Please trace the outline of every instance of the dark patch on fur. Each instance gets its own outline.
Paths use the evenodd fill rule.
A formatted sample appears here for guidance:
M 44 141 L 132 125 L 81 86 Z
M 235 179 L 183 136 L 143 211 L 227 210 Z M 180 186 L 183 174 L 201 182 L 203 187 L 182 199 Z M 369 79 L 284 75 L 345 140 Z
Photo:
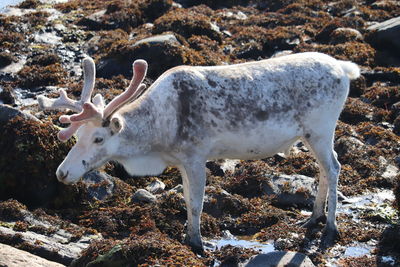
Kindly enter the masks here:
M 209 79 L 207 80 L 209 85 L 214 88 L 217 86 L 217 83 Z
M 310 133 L 306 133 L 305 136 L 305 138 L 309 139 L 311 137 Z
M 201 89 L 197 84 L 189 80 L 178 79 L 173 82 L 174 87 L 178 92 L 178 99 L 179 107 L 177 111 L 178 135 L 182 140 L 189 140 L 191 136 L 195 136 L 195 132 L 199 129 L 199 127 L 202 123 L 202 102 L 197 100 L 198 93 L 196 91 Z
M 260 111 L 256 112 L 255 117 L 260 121 L 264 121 L 268 119 L 269 115 L 267 111 L 259 110 Z

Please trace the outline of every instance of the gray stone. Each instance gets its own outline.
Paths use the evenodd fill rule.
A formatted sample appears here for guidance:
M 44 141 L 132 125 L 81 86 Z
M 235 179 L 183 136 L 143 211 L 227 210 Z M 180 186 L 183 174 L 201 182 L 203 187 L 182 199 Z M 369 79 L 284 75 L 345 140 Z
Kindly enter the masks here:
M 101 234 L 91 235 L 93 234 L 84 234 L 81 236 L 76 236 L 76 233 L 85 232 L 85 230 L 79 226 L 71 223 L 65 224 L 65 222 L 57 219 L 49 219 L 45 216 L 35 214 L 25 209 L 19 209 L 20 216 L 13 219 L 0 217 L 0 238 L 4 243 L 11 242 L 10 245 L 20 246 L 21 244 L 29 252 L 34 253 L 39 256 L 45 258 L 67 265 L 69 265 L 74 259 L 78 258 L 83 250 L 89 246 L 91 242 L 102 238 Z M 26 230 L 17 230 L 15 227 L 17 221 L 27 224 Z M 18 236 L 18 239 L 12 238 Z M 22 266 L 30 266 L 28 265 L 19 265 Z M 0 259 L 2 258 L 0 252 Z
M 175 44 L 180 45 L 180 43 L 175 36 L 176 35 L 170 34 L 162 34 L 153 36 L 137 41 L 133 46 L 138 46 L 142 44 L 155 45 L 155 44 L 166 43 Z
M 241 266 L 248 267 L 315 267 L 311 260 L 305 255 L 301 253 L 295 252 L 290 252 L 279 251 L 275 252 L 271 252 L 266 254 L 261 254 L 254 256 L 247 262 Z
M 380 23 L 374 24 L 366 29 L 371 32 L 368 39 L 371 44 L 380 49 L 385 50 L 390 50 L 391 53 L 395 54 L 400 55 L 400 17 L 396 17 L 391 19 L 390 19 Z
M 132 197 L 132 200 L 136 202 L 140 202 L 151 203 L 156 201 L 156 197 L 152 194 L 146 190 L 144 189 L 140 189 L 136 191 Z
M 114 187 L 114 181 L 113 177 L 103 172 L 97 171 L 93 171 L 84 175 L 83 180 L 86 185 L 89 196 L 98 200 L 103 200 L 111 196 L 112 196 Z
M 341 27 L 336 29 L 331 33 L 331 43 L 335 44 L 340 43 L 342 43 L 352 41 L 362 41 L 363 39 L 363 37 L 361 33 L 357 30 L 352 28 Z
M 244 206 L 241 199 L 237 196 L 231 194 L 224 190 L 219 188 L 217 189 L 212 186 L 207 186 L 205 191 L 206 191 L 204 199 L 203 211 L 211 215 L 216 218 L 220 217 L 227 212 L 231 214 L 234 213 L 237 215 L 244 212 Z
M 287 175 L 283 174 L 281 175 L 275 175 L 271 177 L 269 182 L 262 184 L 263 191 L 268 195 L 273 196 L 273 204 L 277 206 L 286 207 L 312 207 L 315 198 L 316 192 L 316 186 L 315 179 L 313 178 L 302 175 Z
M 5 124 L 10 120 L 16 117 L 16 116 L 20 116 L 28 120 L 32 120 L 37 122 L 40 123 L 40 122 L 41 121 L 32 115 L 15 108 L 11 107 L 7 105 L 0 104 L 0 125 L 4 125 Z
M 98 77 L 107 78 L 121 74 L 127 77 L 132 77 L 132 64 L 135 59 L 141 58 L 146 60 L 149 62 L 159 62 L 157 67 L 149 68 L 147 76 L 151 78 L 156 78 L 163 72 L 168 69 L 177 65 L 181 65 L 184 64 L 181 52 L 176 52 L 182 50 L 183 48 L 181 44 L 173 34 L 160 34 L 137 41 L 130 46 L 130 54 L 124 57 L 117 55 L 110 55 L 101 59 L 97 65 L 97 69 L 96 70 Z M 159 61 L 162 57 L 163 61 Z
M 8 245 L 0 244 L 0 266 L 15 267 L 27 266 L 34 267 L 41 267 L 45 266 L 50 267 L 59 267 L 66 266 L 52 261 L 49 261 L 40 257 L 25 251 L 17 249 Z
M 170 190 L 168 191 L 171 193 L 183 193 L 183 186 L 184 185 L 180 184 L 176 186 Z
M 159 194 L 163 192 L 165 188 L 165 184 L 161 181 L 157 179 L 156 180 L 152 182 L 149 186 L 146 187 L 146 190 L 153 194 Z

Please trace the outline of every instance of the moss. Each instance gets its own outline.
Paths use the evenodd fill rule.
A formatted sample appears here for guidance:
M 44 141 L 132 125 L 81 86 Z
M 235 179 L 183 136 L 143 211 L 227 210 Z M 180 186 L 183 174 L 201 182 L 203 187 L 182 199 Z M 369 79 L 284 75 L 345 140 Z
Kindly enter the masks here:
M 62 83 L 67 75 L 66 71 L 63 68 L 60 63 L 56 63 L 44 67 L 37 65 L 28 66 L 24 66 L 18 73 L 20 79 L 18 82 L 20 87 L 25 88 L 29 88 L 41 86 L 56 85 Z
M 0 142 L 0 150 L 2 154 L 0 162 L 0 180 L 2 185 L 0 188 L 0 195 L 2 199 L 14 198 L 22 202 L 31 206 L 50 204 L 58 197 L 66 196 L 59 193 L 66 188 L 55 179 L 55 172 L 59 163 L 61 162 L 71 147 L 72 141 L 65 143 L 60 143 L 56 136 L 58 130 L 50 123 L 41 123 L 25 120 L 19 117 L 17 117 L 1 127 L 3 135 Z
M 339 260 L 340 267 L 341 266 L 346 267 L 362 267 L 369 266 L 371 267 L 378 266 L 374 257 L 370 256 L 363 256 L 361 257 L 350 257 L 342 259 Z
M 37 12 L 32 12 L 25 15 L 22 20 L 23 22 L 27 23 L 32 27 L 44 26 L 46 24 L 47 20 L 50 15 L 51 14 L 45 11 L 35 11 Z
M 24 219 L 25 215 L 24 211 L 28 208 L 27 207 L 16 200 L 10 200 L 0 202 L 0 220 L 3 221 L 21 220 Z
M 34 9 L 38 7 L 40 4 L 41 6 L 41 2 L 37 0 L 25 0 L 18 5 L 19 8 L 28 9 Z
M 400 101 L 400 91 L 398 86 L 388 86 L 385 84 L 377 83 L 372 86 L 368 88 L 362 96 L 363 97 L 369 100 L 369 102 L 375 106 L 386 109 L 390 110 L 393 104 L 394 104 Z M 399 77 L 400 79 L 400 74 Z
M 338 59 L 345 60 L 349 60 L 361 65 L 368 66 L 373 66 L 374 64 L 376 51 L 370 45 L 366 43 L 356 42 L 346 42 L 348 43 L 333 45 L 311 44 L 304 43 L 294 48 L 295 52 L 317 51 L 328 54 Z
M 135 59 L 140 58 L 150 62 L 157 62 L 157 64 L 153 64 L 148 70 L 148 75 L 151 79 L 155 79 L 161 75 L 162 73 L 171 68 L 180 65 L 206 65 L 207 63 L 203 57 L 196 51 L 187 47 L 174 43 L 165 42 L 156 44 L 142 43 L 138 45 L 135 45 L 136 41 L 128 41 L 122 40 L 120 41 L 114 42 L 107 56 L 102 59 L 104 61 L 110 61 L 120 66 L 124 66 L 121 68 L 126 72 L 127 76 L 131 76 L 131 64 Z M 107 75 L 111 75 L 108 71 Z M 159 60 L 161 57 L 163 60 Z
M 115 0 L 113 1 L 105 1 L 103 2 L 105 13 L 98 16 L 100 17 L 95 19 L 84 17 L 77 23 L 80 25 L 85 26 L 89 29 L 94 30 L 100 30 L 121 29 L 129 32 L 134 28 L 146 22 L 152 21 L 166 12 L 172 5 L 172 0 L 154 0 L 146 1 L 144 0 L 127 3 L 127 1 Z M 58 6 L 65 11 L 76 8 L 76 6 Z M 89 5 L 87 0 L 85 5 L 79 4 L 87 9 Z M 97 9 L 101 9 L 102 5 L 93 7 Z
M 5 32 L 1 32 L 0 35 L 0 47 L 4 49 L 9 49 L 12 51 L 18 50 L 19 44 L 24 41 L 25 38 L 24 38 L 23 34 L 16 32 L 11 32 L 7 31 Z
M 222 37 L 220 33 L 212 28 L 210 18 L 203 14 L 195 11 L 194 9 L 190 10 L 180 9 L 175 9 L 167 13 L 154 21 L 154 26 L 153 33 L 157 34 L 162 33 L 167 31 L 171 31 L 188 38 L 194 35 L 204 35 L 209 37 L 210 39 L 215 40 L 220 42 Z
M 220 261 L 221 263 L 220 267 L 221 266 L 240 266 L 239 264 L 250 258 L 250 257 L 258 254 L 255 250 L 238 247 L 236 247 L 229 245 L 225 245 L 227 246 L 224 246 L 214 253 L 216 259 Z
M 40 53 L 36 55 L 35 55 L 31 58 L 28 60 L 27 65 L 31 66 L 34 65 L 38 65 L 43 67 L 58 63 L 61 63 L 61 59 L 60 58 L 57 54 L 52 53 L 48 53 L 44 54 Z
M 16 59 L 14 55 L 10 53 L 6 52 L 0 52 L 0 68 L 2 68 L 16 61 Z
M 135 235 L 117 242 L 110 240 L 104 240 L 100 242 L 94 242 L 83 252 L 83 256 L 73 262 L 71 266 L 99 266 L 95 264 L 103 266 L 113 266 L 112 264 L 117 263 L 121 266 L 127 264 L 135 266 L 143 264 L 149 265 L 174 266 L 178 265 L 182 266 L 204 266 L 204 263 L 192 252 L 188 248 L 158 232 L 150 232 L 143 235 Z

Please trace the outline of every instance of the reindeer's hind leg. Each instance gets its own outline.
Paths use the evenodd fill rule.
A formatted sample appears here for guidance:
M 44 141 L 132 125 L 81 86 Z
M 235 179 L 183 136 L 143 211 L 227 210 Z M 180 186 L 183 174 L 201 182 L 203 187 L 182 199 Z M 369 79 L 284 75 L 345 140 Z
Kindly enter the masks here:
M 187 231 L 185 239 L 185 243 L 191 246 L 196 253 L 203 254 L 203 246 L 201 238 L 200 227 L 200 218 L 202 210 L 204 194 L 206 182 L 205 160 L 191 159 L 193 160 L 188 159 L 185 164 L 178 166 L 181 172 L 184 192 L 184 198 L 186 203 L 187 211 Z
M 333 149 L 333 137 L 334 133 L 333 129 L 330 131 L 326 131 L 319 133 L 314 132 L 307 135 L 306 139 L 309 146 L 313 152 L 319 164 L 321 170 L 320 181 L 316 201 L 314 205 L 313 213 L 310 221 L 315 223 L 324 214 L 326 195 L 328 195 L 328 215 L 321 247 L 327 247 L 332 245 L 339 234 L 336 223 L 337 190 L 338 179 L 340 170 L 340 164 L 337 160 L 335 151 Z

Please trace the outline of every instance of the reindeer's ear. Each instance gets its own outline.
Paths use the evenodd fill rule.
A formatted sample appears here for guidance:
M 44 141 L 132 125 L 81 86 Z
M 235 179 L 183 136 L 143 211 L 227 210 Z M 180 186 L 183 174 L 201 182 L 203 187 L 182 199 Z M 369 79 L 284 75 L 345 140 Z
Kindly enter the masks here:
M 112 132 L 117 133 L 119 133 L 121 130 L 123 126 L 123 123 L 121 119 L 117 117 L 113 117 L 110 122 L 110 127 L 112 131 Z

